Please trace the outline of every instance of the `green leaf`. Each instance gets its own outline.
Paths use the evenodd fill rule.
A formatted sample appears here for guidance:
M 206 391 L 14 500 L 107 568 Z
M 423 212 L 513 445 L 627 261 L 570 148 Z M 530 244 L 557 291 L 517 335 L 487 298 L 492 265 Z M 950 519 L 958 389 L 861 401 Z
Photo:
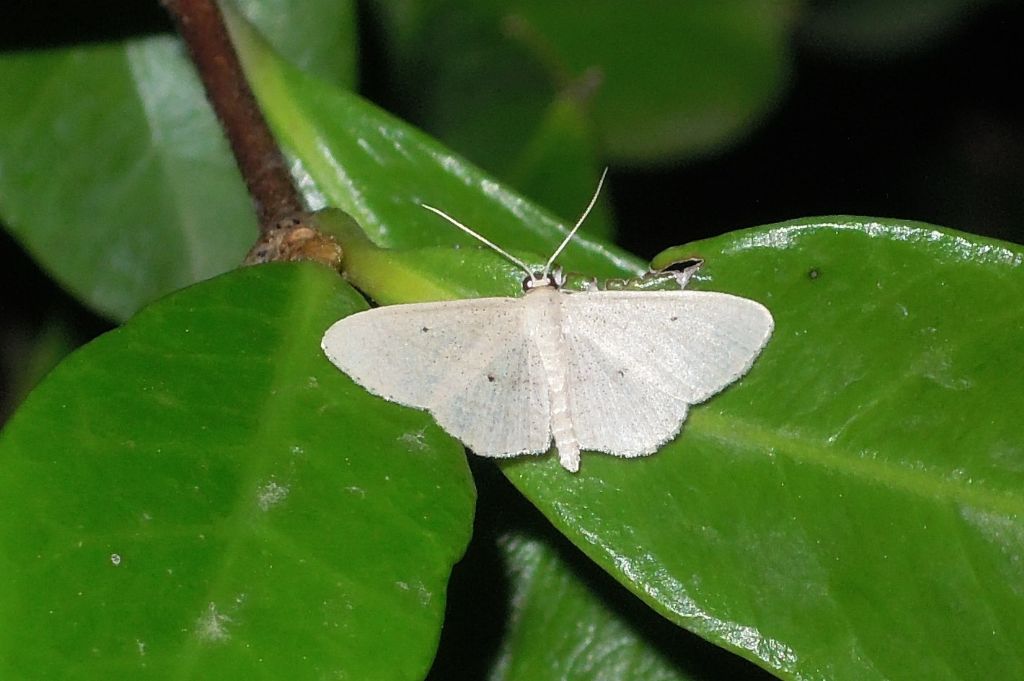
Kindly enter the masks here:
M 17 95 L 0 101 L 0 213 L 9 230 L 56 280 L 92 308 L 115 319 L 124 319 L 145 304 L 166 293 L 230 269 L 240 262 L 257 235 L 251 204 L 222 133 L 180 43 L 168 35 L 119 42 L 0 55 L 0 82 Z M 295 63 L 343 84 L 354 80 L 354 33 L 351 3 L 322 0 L 303 12 L 279 13 L 285 0 L 246 0 L 244 8 Z
M 406 94 L 410 118 L 455 148 L 501 175 L 518 156 L 524 140 L 530 140 L 553 99 L 569 91 L 587 103 L 605 150 L 616 162 L 647 163 L 706 153 L 741 136 L 767 112 L 786 83 L 789 60 L 787 38 L 796 3 L 759 1 L 647 3 L 641 11 L 624 11 L 620 2 L 589 2 L 584 12 L 577 4 L 519 0 L 515 2 L 373 3 L 390 40 L 387 65 L 394 90 Z
M 518 29 L 538 57 L 552 48 L 559 67 L 574 75 L 596 70 L 602 79 L 590 107 L 606 151 L 613 159 L 627 163 L 646 163 L 705 153 L 742 135 L 768 111 L 785 84 L 788 68 L 788 27 L 795 3 L 748 1 L 722 3 L 715 0 L 649 5 L 642 11 L 623 12 L 621 4 L 612 0 L 593 4 L 583 13 L 575 5 L 524 0 L 514 10 L 521 25 Z
M 357 49 L 358 41 L 355 3 L 348 0 L 234 0 L 239 9 L 260 31 L 279 53 L 297 67 L 330 83 L 345 88 L 354 88 L 357 78 Z
M 358 97 L 302 73 L 276 56 L 263 39 L 235 14 L 228 13 L 233 35 L 255 92 L 278 140 L 295 157 L 300 183 L 310 204 L 318 208 L 327 205 L 347 211 L 377 245 L 404 249 L 456 244 L 478 246 L 477 242 L 420 206 L 427 203 L 447 212 L 500 245 L 546 255 L 552 252 L 564 235 L 565 225 L 496 182 L 492 177 L 458 157 L 431 138 Z M 636 258 L 585 235 L 571 243 L 562 261 L 568 266 L 600 276 L 614 276 L 643 270 Z M 589 200 L 589 192 L 579 198 L 581 207 Z
M 160 37 L 118 43 L 4 55 L 0 62 L 0 79 L 19 95 L 0 99 L 0 210 L 11 232 L 49 273 L 77 297 L 101 313 L 121 320 L 161 294 L 224 271 L 238 263 L 257 235 L 251 206 L 225 143 L 195 75 L 174 38 Z
M 549 107 L 540 126 L 520 152 L 519 157 L 503 179 L 532 201 L 550 210 L 565 222 L 575 224 L 584 207 L 583 198 L 594 192 L 601 174 L 597 162 L 597 151 L 592 126 L 581 106 L 571 98 L 559 98 Z M 611 212 L 607 206 L 608 193 L 603 193 L 581 228 L 582 233 L 609 240 L 614 232 Z
M 629 679 L 633 681 L 678 681 L 707 678 L 709 669 L 715 669 L 715 678 L 727 678 L 726 671 L 750 673 L 737 658 L 725 659 L 727 654 L 661 621 L 651 621 L 657 617 L 629 595 L 599 590 L 604 584 L 577 561 L 573 562 L 544 539 L 520 533 L 510 533 L 501 538 L 500 546 L 511 580 L 510 611 L 504 640 L 490 681 L 590 681 L 594 679 Z
M 0 437 L 0 678 L 336 678 L 422 679 L 435 652 L 449 570 L 468 540 L 475 492 L 461 447 L 442 434 L 425 415 L 371 397 L 328 363 L 318 347 L 324 329 L 336 319 L 366 305 L 329 269 L 307 265 L 267 265 L 238 271 L 168 297 L 69 357 L 33 392 Z
M 579 475 L 567 475 L 552 458 L 503 462 L 505 473 L 573 542 L 666 617 L 788 679 L 1017 678 L 1024 674 L 1024 598 L 1020 560 L 1024 547 L 1024 449 L 1021 445 L 1020 415 L 1024 409 L 1019 348 L 1023 345 L 1024 248 L 917 223 L 839 218 L 799 221 L 725 235 L 686 247 L 708 260 L 696 286 L 762 300 L 775 315 L 776 333 L 750 373 L 726 392 L 693 409 L 680 437 L 651 458 L 627 461 L 599 454 L 585 455 Z
M 769 679 L 770 675 L 743 659 L 681 629 L 646 606 L 567 541 L 520 494 L 488 459 L 470 458 L 481 502 L 474 523 L 474 536 L 468 552 L 454 569 L 449 587 L 448 611 L 440 647 L 428 680 L 468 679 L 552 681 L 573 679 L 586 680 L 676 681 L 686 679 Z

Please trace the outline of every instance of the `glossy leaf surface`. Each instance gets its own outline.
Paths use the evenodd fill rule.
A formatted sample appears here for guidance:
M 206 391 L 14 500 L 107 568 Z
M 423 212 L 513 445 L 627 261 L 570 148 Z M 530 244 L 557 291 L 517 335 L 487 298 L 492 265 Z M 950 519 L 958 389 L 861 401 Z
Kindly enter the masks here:
M 511 532 L 501 538 L 501 550 L 511 572 L 511 610 L 503 644 L 490 681 L 613 681 L 621 679 L 636 681 L 686 681 L 710 678 L 759 678 L 756 668 L 747 669 L 739 658 L 725 659 L 729 655 L 695 637 L 671 628 L 667 622 L 650 621 L 654 613 L 641 611 L 640 604 L 627 593 L 609 592 L 604 583 L 579 565 L 580 560 L 570 561 L 543 538 Z
M 789 679 L 1012 678 L 1021 674 L 1024 639 L 1020 557 L 1024 551 L 1024 452 L 1019 418 L 1024 402 L 1019 386 L 1024 367 L 1018 350 L 1024 340 L 1022 248 L 920 224 L 840 219 L 791 223 L 727 235 L 688 246 L 708 261 L 695 288 L 725 291 L 761 300 L 776 316 L 776 333 L 750 373 L 726 392 L 693 409 L 680 438 L 649 459 L 625 461 L 599 454 L 585 455 L 579 476 L 566 475 L 553 460 L 511 462 L 503 467 L 511 479 L 573 541 L 665 616 Z
M 521 536 L 509 535 L 502 542 L 506 559 L 515 571 L 510 630 L 496 672 L 491 678 L 495 681 L 542 679 L 588 680 L 593 679 L 641 679 L 678 680 L 686 678 L 619 620 L 609 608 L 587 591 L 585 586 L 544 542 Z
M 238 271 L 172 295 L 71 356 L 34 391 L 0 436 L 0 674 L 4 678 L 343 678 L 418 679 L 430 668 L 443 613 L 448 572 L 468 541 L 475 493 L 462 448 L 440 433 L 425 415 L 372 398 L 329 364 L 318 345 L 327 325 L 366 304 L 332 272 L 318 266 L 272 265 Z
M 0 158 L 6 171 L 0 174 L 0 210 L 9 229 L 44 268 L 74 295 L 105 315 L 121 320 L 159 295 L 221 272 L 237 264 L 257 234 L 252 209 L 228 148 L 179 43 L 168 36 L 115 43 L 4 55 L 0 60 L 0 79 L 20 95 L 0 101 Z
M 678 681 L 728 679 L 735 681 L 765 681 L 774 677 L 751 663 L 681 629 L 643 603 L 557 532 L 488 459 L 469 457 L 480 501 L 474 523 L 474 536 L 466 555 L 454 568 L 449 588 L 448 610 L 439 650 L 427 681 L 466 679 L 553 681 L 561 680 L 614 681 Z

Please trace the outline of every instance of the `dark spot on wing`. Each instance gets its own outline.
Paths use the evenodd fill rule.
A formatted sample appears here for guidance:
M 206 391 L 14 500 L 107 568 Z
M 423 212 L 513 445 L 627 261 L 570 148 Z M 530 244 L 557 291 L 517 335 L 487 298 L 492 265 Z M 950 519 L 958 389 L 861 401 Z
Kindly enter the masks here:
M 624 377 L 625 373 L 625 369 L 619 369 L 617 372 L 618 376 L 620 377 Z
M 672 316 L 671 318 L 670 316 L 670 321 L 672 321 L 673 322 L 678 320 L 678 316 Z
M 488 381 L 493 383 L 496 380 L 494 375 L 492 374 L 488 374 L 487 377 Z
M 425 333 L 429 331 L 429 328 L 425 326 L 421 328 L 421 330 L 424 334 Z

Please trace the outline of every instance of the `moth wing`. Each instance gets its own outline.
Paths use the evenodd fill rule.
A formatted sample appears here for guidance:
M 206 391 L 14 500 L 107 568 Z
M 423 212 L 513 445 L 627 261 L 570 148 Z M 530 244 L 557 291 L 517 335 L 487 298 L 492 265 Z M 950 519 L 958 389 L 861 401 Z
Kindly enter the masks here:
M 373 394 L 401 404 L 429 411 L 441 427 L 479 455 L 496 457 L 545 452 L 550 447 L 550 422 L 548 394 L 541 361 L 523 328 L 524 311 L 521 298 L 484 298 L 379 307 L 343 318 L 328 329 L 321 344 L 329 360 Z
M 568 389 L 575 434 L 582 448 L 628 457 L 650 454 L 679 432 L 690 405 L 705 401 L 747 372 L 771 335 L 774 321 L 768 309 L 754 301 L 722 293 L 683 291 L 602 291 L 564 295 L 562 299 L 563 329 L 568 348 Z

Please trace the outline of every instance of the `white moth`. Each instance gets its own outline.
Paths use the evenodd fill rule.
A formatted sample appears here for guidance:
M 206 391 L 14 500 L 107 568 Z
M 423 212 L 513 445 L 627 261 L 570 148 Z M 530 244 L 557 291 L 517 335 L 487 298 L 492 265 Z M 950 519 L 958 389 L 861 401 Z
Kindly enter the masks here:
M 564 275 L 552 264 L 595 204 L 596 192 L 586 211 L 539 273 L 439 210 L 425 206 L 495 249 L 527 272 L 523 297 L 498 297 L 386 306 L 354 314 L 334 323 L 323 336 L 322 347 L 330 361 L 372 393 L 399 404 L 427 410 L 445 430 L 480 456 L 503 457 L 547 452 L 554 441 L 562 467 L 577 472 L 581 450 L 600 451 L 623 457 L 647 456 L 678 434 L 690 406 L 707 400 L 747 372 L 773 332 L 773 317 L 765 307 L 755 301 L 723 293 L 676 290 L 563 290 Z

